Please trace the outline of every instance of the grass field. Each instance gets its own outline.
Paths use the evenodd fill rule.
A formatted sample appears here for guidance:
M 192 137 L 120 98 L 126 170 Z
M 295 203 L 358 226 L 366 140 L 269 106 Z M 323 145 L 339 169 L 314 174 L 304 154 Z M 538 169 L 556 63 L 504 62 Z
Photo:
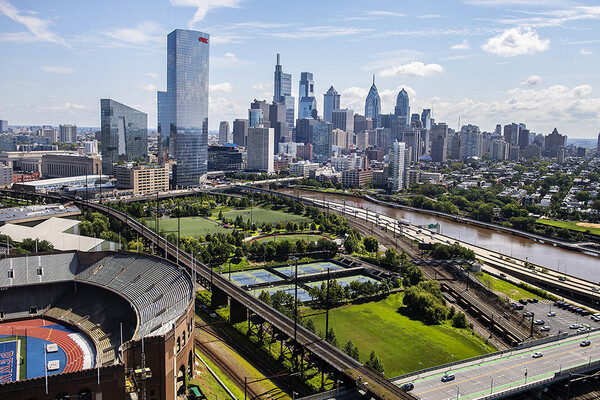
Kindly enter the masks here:
M 284 235 L 280 235 L 264 237 L 265 238 L 255 239 L 259 242 L 280 241 L 290 241 L 294 242 L 298 240 L 311 241 L 317 241 L 322 238 L 327 240 L 331 240 L 330 239 L 319 234 L 286 234 Z
M 446 325 L 426 325 L 420 321 L 411 319 L 397 310 L 402 304 L 402 294 L 398 293 L 376 302 L 343 306 L 329 311 L 329 325 L 333 328 L 340 348 L 350 339 L 359 348 L 361 361 L 365 362 L 372 350 L 380 357 L 384 365 L 386 378 L 392 377 L 420 369 L 480 355 L 495 351 L 491 346 L 485 344 L 482 339 L 465 330 L 459 330 Z M 325 313 L 313 317 L 317 331 L 325 332 Z
M 556 228 L 568 228 L 566 229 L 582 232 L 584 233 L 588 231 L 593 234 L 600 235 L 600 228 L 587 227 L 583 226 L 579 226 L 576 221 L 563 221 L 544 219 L 537 219 L 536 222 L 541 224 L 548 225 L 552 226 Z
M 503 293 L 513 300 L 526 299 L 532 298 L 543 299 L 543 298 L 528 291 L 502 279 L 495 278 L 488 274 L 484 272 L 480 275 L 476 275 L 478 279 L 482 282 L 492 290 Z
M 204 236 L 208 233 L 214 234 L 215 233 L 227 233 L 231 232 L 231 229 L 227 229 L 220 226 L 214 221 L 201 217 L 182 217 L 180 222 L 181 228 L 181 236 L 191 236 L 197 238 L 200 236 Z M 159 229 L 166 232 L 173 231 L 176 233 L 178 225 L 177 218 L 171 218 L 169 219 L 163 219 L 159 220 Z M 145 225 L 152 229 L 155 228 L 155 219 L 147 219 L 143 221 Z
M 302 221 L 311 222 L 310 218 L 294 214 L 257 207 L 252 207 L 252 222 L 258 226 L 264 223 L 270 223 L 275 224 L 278 222 L 286 223 L 290 221 L 298 222 Z M 250 221 L 250 208 L 246 209 L 234 209 L 223 212 L 223 216 L 228 219 L 234 219 L 241 214 L 245 221 L 246 220 Z

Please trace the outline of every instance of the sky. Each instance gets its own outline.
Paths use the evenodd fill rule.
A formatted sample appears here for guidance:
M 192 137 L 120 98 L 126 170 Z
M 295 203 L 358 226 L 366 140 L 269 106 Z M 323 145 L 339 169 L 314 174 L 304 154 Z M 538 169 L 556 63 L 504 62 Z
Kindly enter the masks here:
M 492 131 L 497 124 L 525 123 L 532 132 L 549 134 L 554 128 L 572 138 L 595 138 L 600 130 L 600 6 L 597 1 L 543 0 L 432 0 L 428 1 L 384 0 L 359 1 L 349 0 L 154 0 L 150 1 L 116 0 L 89 1 L 73 0 L 36 1 L 24 0 L 0 0 L 0 119 L 8 120 L 10 125 L 33 125 L 71 123 L 84 127 L 100 126 L 100 98 L 110 98 L 147 113 L 149 129 L 156 129 L 156 90 L 166 90 L 166 35 L 174 29 L 194 29 L 210 34 L 209 130 L 217 130 L 220 121 L 246 117 L 252 99 L 272 101 L 274 65 L 279 52 L 284 72 L 293 74 L 293 95 L 297 96 L 300 72 L 313 72 L 319 115 L 322 115 L 323 95 L 332 84 L 341 95 L 341 106 L 364 115 L 364 102 L 373 78 L 381 96 L 383 113 L 393 112 L 396 96 L 403 87 L 409 93 L 411 113 L 420 113 L 423 108 L 431 108 L 434 119 L 455 128 L 468 123 L 478 125 L 483 131 Z

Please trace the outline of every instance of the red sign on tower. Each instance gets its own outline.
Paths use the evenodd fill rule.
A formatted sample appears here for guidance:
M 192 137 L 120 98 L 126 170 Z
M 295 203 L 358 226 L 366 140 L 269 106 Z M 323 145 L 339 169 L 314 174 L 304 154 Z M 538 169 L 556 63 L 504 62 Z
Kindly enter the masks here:
M 200 42 L 208 44 L 208 38 L 199 37 L 198 39 Z

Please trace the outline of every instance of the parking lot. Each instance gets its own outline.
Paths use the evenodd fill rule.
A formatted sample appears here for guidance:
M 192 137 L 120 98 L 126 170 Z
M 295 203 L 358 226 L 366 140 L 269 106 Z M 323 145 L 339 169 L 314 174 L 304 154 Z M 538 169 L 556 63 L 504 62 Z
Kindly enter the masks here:
M 587 324 L 591 328 L 600 328 L 600 322 L 596 322 L 590 318 L 592 316 L 583 316 L 566 310 L 553 305 L 554 301 L 542 300 L 537 303 L 531 303 L 529 302 L 525 305 L 523 310 L 517 311 L 520 315 L 529 312 L 534 313 L 533 318 L 535 320 L 541 320 L 545 323 L 538 325 L 536 325 L 534 329 L 540 330 L 541 326 L 548 326 L 550 329 L 544 333 L 549 335 L 556 334 L 559 332 L 565 332 L 574 333 L 578 330 L 569 328 L 573 324 Z M 548 316 L 548 312 L 555 312 L 556 316 Z M 525 317 L 529 320 L 532 319 Z

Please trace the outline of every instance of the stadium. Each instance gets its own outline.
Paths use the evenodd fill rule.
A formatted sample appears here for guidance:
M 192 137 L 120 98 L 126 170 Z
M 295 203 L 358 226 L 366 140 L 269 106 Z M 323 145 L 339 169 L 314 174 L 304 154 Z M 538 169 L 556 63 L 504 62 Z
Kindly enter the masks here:
M 174 399 L 183 394 L 186 377 L 192 376 L 194 369 L 194 293 L 192 281 L 185 270 L 161 258 L 129 252 L 66 252 L 57 254 L 35 254 L 0 259 L 0 397 L 17 400 L 50 399 Z

